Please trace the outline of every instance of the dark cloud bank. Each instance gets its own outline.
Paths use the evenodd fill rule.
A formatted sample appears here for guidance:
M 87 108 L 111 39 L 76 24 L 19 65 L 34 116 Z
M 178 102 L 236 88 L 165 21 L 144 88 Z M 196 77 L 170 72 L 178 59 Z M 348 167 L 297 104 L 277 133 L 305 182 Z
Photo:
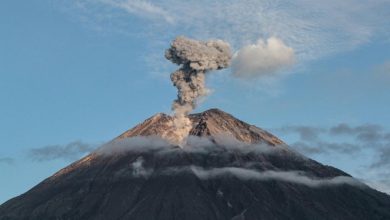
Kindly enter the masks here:
M 322 127 L 306 126 L 286 126 L 272 130 L 284 134 L 294 134 L 300 137 L 298 141 L 290 145 L 299 151 L 305 154 L 315 154 L 338 153 L 342 153 L 346 154 L 357 153 L 365 149 L 372 150 L 376 152 L 382 162 L 378 162 L 378 164 L 386 164 L 386 156 L 389 155 L 390 141 L 390 134 L 382 126 L 374 124 L 366 124 L 357 126 L 353 126 L 343 123 L 327 128 Z
M 390 194 L 390 136 L 390 132 L 381 126 L 376 124 L 366 124 L 354 126 L 344 123 L 329 127 L 301 126 L 285 126 L 280 128 L 274 129 L 275 132 L 287 135 L 295 135 L 299 138 L 296 142 L 289 144 L 292 148 L 305 155 L 341 154 L 347 156 L 367 155 L 372 157 L 370 161 L 362 161 L 362 165 L 357 172 L 361 174 L 362 180 L 373 187 Z M 369 164 L 364 164 L 366 162 Z

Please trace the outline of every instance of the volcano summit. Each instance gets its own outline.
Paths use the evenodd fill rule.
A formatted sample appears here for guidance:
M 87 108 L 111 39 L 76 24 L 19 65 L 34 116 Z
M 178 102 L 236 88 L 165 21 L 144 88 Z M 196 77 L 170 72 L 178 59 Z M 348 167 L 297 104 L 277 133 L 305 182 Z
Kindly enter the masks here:
M 284 142 L 266 131 L 237 119 L 219 109 L 212 109 L 201 113 L 188 115 L 191 122 L 190 135 L 185 146 L 179 147 L 169 143 L 174 118 L 164 114 L 158 114 L 124 133 L 87 156 L 54 174 L 27 192 L 0 205 L 0 220 L 27 219 L 81 219 L 85 220 L 148 219 L 178 219 L 182 220 L 217 219 L 249 219 L 344 219 L 390 219 L 390 196 L 370 188 L 344 172 L 332 167 L 324 165 L 303 156 L 289 148 Z

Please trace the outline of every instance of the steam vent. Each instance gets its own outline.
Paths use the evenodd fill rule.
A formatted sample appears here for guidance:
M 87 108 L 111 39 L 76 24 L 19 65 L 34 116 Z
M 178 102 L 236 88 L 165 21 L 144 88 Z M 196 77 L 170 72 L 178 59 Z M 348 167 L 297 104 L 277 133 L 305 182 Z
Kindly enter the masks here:
M 188 117 L 192 126 L 184 146 L 178 147 L 169 141 L 172 135 L 173 117 L 160 113 L 148 119 L 109 142 L 90 154 L 59 171 L 25 193 L 6 202 L 0 206 L 0 220 L 39 220 L 62 219 L 107 220 L 127 219 L 136 220 L 201 220 L 205 219 L 214 220 L 296 219 L 303 220 L 323 219 L 342 220 L 375 219 L 390 219 L 390 196 L 370 188 L 339 169 L 321 164 L 294 151 L 286 144 L 275 136 L 262 129 L 239 120 L 229 114 L 217 109 L 211 109 L 201 113 L 191 114 Z

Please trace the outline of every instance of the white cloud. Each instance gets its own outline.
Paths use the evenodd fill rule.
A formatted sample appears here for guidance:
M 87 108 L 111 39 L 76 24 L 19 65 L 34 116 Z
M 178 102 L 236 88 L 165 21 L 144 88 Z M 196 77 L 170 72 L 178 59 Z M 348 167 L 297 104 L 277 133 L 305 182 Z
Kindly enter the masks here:
M 262 181 L 274 180 L 288 182 L 305 185 L 310 187 L 314 187 L 333 186 L 338 185 L 347 184 L 360 187 L 364 187 L 364 184 L 355 179 L 351 177 L 345 176 L 340 176 L 329 178 L 314 178 L 307 176 L 304 172 L 298 171 L 258 171 L 250 169 L 235 167 L 226 167 L 206 169 L 200 167 L 196 167 L 192 166 L 191 169 L 199 178 L 204 179 L 217 178 L 222 176 L 231 175 L 241 179 L 246 180 L 252 179 Z
M 169 175 L 176 175 L 182 172 L 192 172 L 201 179 L 209 179 L 232 175 L 243 180 L 249 180 L 253 179 L 259 181 L 266 181 L 273 180 L 287 182 L 304 185 L 311 187 L 316 187 L 333 186 L 347 184 L 359 187 L 363 187 L 365 185 L 351 177 L 345 176 L 340 176 L 329 178 L 324 178 L 312 177 L 305 172 L 296 170 L 282 171 L 273 170 L 265 171 L 258 171 L 254 169 L 250 169 L 252 163 L 247 163 L 245 167 L 236 167 L 229 165 L 222 167 L 217 167 L 205 168 L 197 166 L 188 166 L 156 167 L 146 166 L 145 160 L 142 156 L 138 156 L 130 165 L 131 169 L 119 170 L 115 175 L 131 175 L 135 177 L 142 177 L 147 178 L 154 174 Z M 236 155 L 237 151 L 243 154 L 251 153 L 262 154 L 271 154 L 281 152 L 278 149 L 286 150 L 285 146 L 274 147 L 262 144 L 258 145 L 253 145 L 241 143 L 236 140 L 226 138 L 225 142 L 221 146 L 217 145 L 206 138 L 190 136 L 191 145 L 184 149 L 173 146 L 161 138 L 154 136 L 143 137 L 139 136 L 111 141 L 95 151 L 95 153 L 108 156 L 114 154 L 119 154 L 134 151 L 139 152 L 153 151 L 163 157 L 172 153 L 174 154 L 180 152 L 209 154 L 218 150 L 220 154 L 228 154 L 232 152 Z M 297 156 L 304 160 L 300 155 L 291 153 L 289 156 Z
M 158 6 L 157 6 L 150 2 L 145 0 L 101 0 L 101 2 L 111 6 L 117 8 L 124 10 L 128 13 L 136 15 L 142 17 L 150 18 L 156 20 L 160 20 L 161 18 L 166 22 L 172 24 L 174 23 L 174 19 L 169 13 L 169 12 Z
M 143 157 L 139 156 L 131 165 L 132 171 L 133 176 L 140 177 L 148 177 L 153 171 L 150 169 L 146 169 L 144 166 L 144 161 Z
M 301 0 L 292 1 L 282 0 L 243 0 L 239 1 L 233 0 L 216 1 L 202 0 L 157 0 L 153 1 L 139 0 L 72 0 L 83 5 L 81 12 L 95 22 L 101 22 L 111 29 L 116 23 L 121 32 L 130 32 L 135 31 L 143 37 L 151 37 L 156 45 L 156 53 L 160 54 L 167 47 L 167 43 L 177 35 L 187 35 L 191 37 L 201 39 L 218 38 L 230 42 L 235 50 L 253 42 L 260 38 L 266 39 L 272 36 L 276 36 L 284 41 L 288 45 L 294 49 L 297 59 L 301 62 L 316 59 L 336 53 L 356 48 L 373 40 L 387 39 L 390 34 L 390 15 L 388 11 L 390 7 L 389 0 L 366 1 L 362 0 L 346 0 L 342 1 L 336 0 L 323 1 Z M 148 19 L 150 26 L 145 24 L 142 30 L 132 28 L 128 17 L 116 16 L 119 10 L 108 10 L 121 8 L 129 16 L 136 16 Z M 99 18 L 94 20 L 93 16 Z
M 277 147 L 264 144 L 249 144 L 240 141 L 227 135 L 216 135 L 216 143 L 206 137 L 200 137 L 190 135 L 192 136 L 188 136 L 187 144 L 181 148 L 171 144 L 166 140 L 157 136 L 138 136 L 121 139 L 116 139 L 105 144 L 96 149 L 94 152 L 100 155 L 106 155 L 108 156 L 116 154 L 121 154 L 131 152 L 136 152 L 157 151 L 162 154 L 166 154 L 173 153 L 177 151 L 181 151 L 191 153 L 203 153 L 207 154 L 212 151 L 221 150 L 224 152 L 240 152 L 244 154 L 252 153 L 263 154 L 272 154 L 277 153 L 281 150 L 286 150 L 288 146 L 281 145 Z
M 339 176 L 327 178 L 310 177 L 305 172 L 296 170 L 282 171 L 268 170 L 270 171 L 259 171 L 247 168 L 233 167 L 204 168 L 197 166 L 175 166 L 158 168 L 154 169 L 151 167 L 146 167 L 143 165 L 144 161 L 142 157 L 138 157 L 131 165 L 131 169 L 123 169 L 116 172 L 115 175 L 120 176 L 132 176 L 137 178 L 141 177 L 144 178 L 148 178 L 153 175 L 159 175 L 174 176 L 189 172 L 194 173 L 199 178 L 204 180 L 224 177 L 229 176 L 233 176 L 244 181 L 250 180 L 263 181 L 279 181 L 308 186 L 312 188 L 327 187 L 337 186 L 346 184 L 357 187 L 366 187 L 366 185 L 359 181 L 349 176 Z
M 233 75 L 237 77 L 244 78 L 269 77 L 274 75 L 284 69 L 292 65 L 295 61 L 294 50 L 286 45 L 285 45 L 283 41 L 275 37 L 271 37 L 264 41 L 263 39 L 259 39 L 256 44 L 252 44 L 244 47 L 237 51 L 234 56 L 232 62 L 232 67 Z

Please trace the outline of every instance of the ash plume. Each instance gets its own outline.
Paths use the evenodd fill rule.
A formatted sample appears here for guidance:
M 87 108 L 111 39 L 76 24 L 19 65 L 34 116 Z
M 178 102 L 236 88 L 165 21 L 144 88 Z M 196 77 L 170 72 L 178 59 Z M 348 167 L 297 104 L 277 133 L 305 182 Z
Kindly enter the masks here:
M 187 116 L 196 106 L 199 98 L 207 95 L 209 91 L 205 85 L 205 75 L 208 71 L 221 69 L 229 67 L 232 55 L 229 44 L 221 40 L 198 41 L 181 36 L 178 36 L 172 43 L 170 48 L 166 50 L 165 57 L 174 63 L 180 65 L 180 68 L 171 74 L 171 80 L 178 91 L 177 99 L 172 103 L 172 109 L 174 112 L 173 129 L 174 127 L 172 142 L 181 146 L 184 144 L 187 136 L 192 127 L 191 122 Z

